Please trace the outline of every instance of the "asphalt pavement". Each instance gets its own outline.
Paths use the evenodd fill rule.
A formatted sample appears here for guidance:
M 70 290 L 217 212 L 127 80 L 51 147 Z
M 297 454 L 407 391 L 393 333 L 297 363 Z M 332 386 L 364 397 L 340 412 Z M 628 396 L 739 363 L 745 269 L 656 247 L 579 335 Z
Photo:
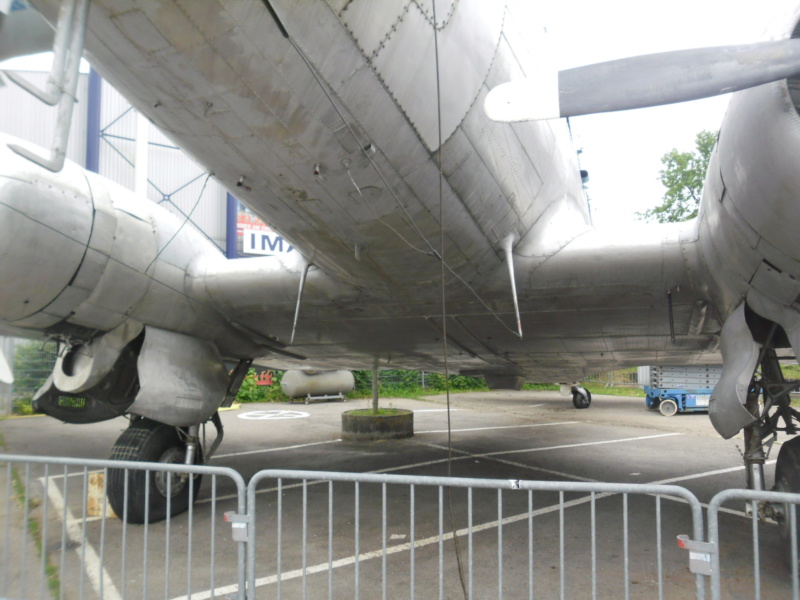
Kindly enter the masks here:
M 528 597 L 531 582 L 538 597 L 596 597 L 688 597 L 695 591 L 687 552 L 676 547 L 677 534 L 691 534 L 691 519 L 685 502 L 648 496 L 526 493 L 413 487 L 319 483 L 290 478 L 265 480 L 257 487 L 256 572 L 259 597 L 305 597 L 355 597 L 410 597 L 464 597 L 462 586 L 475 597 Z M 225 438 L 211 464 L 236 470 L 247 481 L 264 468 L 526 481 L 670 484 L 684 487 L 705 504 L 720 490 L 745 486 L 739 440 L 722 440 L 703 413 L 666 417 L 645 407 L 643 398 L 595 395 L 591 409 L 579 410 L 556 392 L 473 392 L 451 396 L 449 412 L 444 395 L 420 399 L 381 399 L 382 405 L 414 410 L 415 434 L 411 439 L 376 442 L 341 442 L 341 411 L 369 406 L 367 401 L 245 405 L 222 414 Z M 64 579 L 84 586 L 85 595 L 124 596 L 145 582 L 166 597 L 224 597 L 236 591 L 236 546 L 221 514 L 236 509 L 235 486 L 224 478 L 204 477 L 193 512 L 172 519 L 169 526 L 153 524 L 141 541 L 139 530 L 115 520 L 84 516 L 83 494 L 67 491 L 54 467 L 44 478 L 39 470 L 31 477 L 31 496 L 70 495 L 53 504 L 45 518 L 54 549 L 63 529 L 72 546 L 50 559 L 72 574 Z M 8 454 L 104 459 L 128 421 L 121 419 L 90 425 L 67 425 L 42 416 L 4 420 L 0 428 Z M 726 598 L 753 598 L 751 520 L 745 519 L 742 506 L 730 506 L 722 519 Z M 790 597 L 791 585 L 777 541 L 777 526 L 759 526 L 760 597 Z M 74 574 L 92 570 L 85 549 L 90 547 L 102 564 L 84 579 Z M 773 465 L 768 465 L 767 480 L 771 485 Z M 466 532 L 473 528 L 471 545 Z

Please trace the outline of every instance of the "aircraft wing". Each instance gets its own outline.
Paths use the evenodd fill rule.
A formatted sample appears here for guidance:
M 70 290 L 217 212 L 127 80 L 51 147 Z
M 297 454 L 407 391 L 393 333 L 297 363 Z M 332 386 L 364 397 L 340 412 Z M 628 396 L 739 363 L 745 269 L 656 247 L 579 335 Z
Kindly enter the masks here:
M 316 367 L 347 368 L 368 364 L 377 355 L 382 363 L 397 368 L 438 370 L 443 368 L 442 339 L 446 332 L 452 369 L 483 375 L 514 375 L 538 381 L 571 381 L 620 365 L 715 362 L 720 321 L 709 301 L 703 297 L 687 266 L 695 249 L 696 234 L 691 226 L 673 225 L 654 228 L 646 226 L 618 231 L 587 231 L 546 261 L 521 257 L 515 258 L 523 337 L 518 337 L 507 270 L 502 269 L 484 280 L 473 296 L 466 284 L 451 277 L 448 284 L 449 308 L 444 320 L 435 300 L 426 299 L 418 284 L 395 287 L 391 292 L 343 286 L 322 269 L 311 269 L 299 304 L 298 321 L 294 324 L 302 265 L 294 265 L 288 275 L 278 258 L 219 261 L 198 274 L 194 288 L 233 320 L 285 341 L 296 331 L 290 350 Z M 271 365 L 282 368 L 304 366 L 289 356 L 271 356 Z M 435 295 L 438 281 L 428 283 Z

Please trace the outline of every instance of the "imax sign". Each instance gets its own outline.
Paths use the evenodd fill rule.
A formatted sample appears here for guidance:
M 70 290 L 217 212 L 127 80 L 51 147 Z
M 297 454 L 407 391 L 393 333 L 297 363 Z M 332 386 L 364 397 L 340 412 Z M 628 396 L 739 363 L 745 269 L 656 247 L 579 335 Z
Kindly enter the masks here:
M 271 231 L 243 229 L 243 237 L 242 252 L 246 254 L 273 255 L 281 253 L 289 253 L 295 249 L 279 235 Z

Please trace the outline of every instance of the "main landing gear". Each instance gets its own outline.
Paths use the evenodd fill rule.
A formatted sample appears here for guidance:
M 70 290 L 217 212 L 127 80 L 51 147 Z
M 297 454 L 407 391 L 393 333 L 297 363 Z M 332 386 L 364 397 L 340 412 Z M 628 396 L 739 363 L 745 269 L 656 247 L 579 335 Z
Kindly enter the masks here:
M 744 428 L 744 456 L 747 473 L 748 490 L 765 490 L 764 465 L 779 431 L 792 436 L 798 433 L 797 423 L 800 419 L 800 413 L 792 407 L 790 393 L 800 390 L 800 380 L 786 380 L 780 366 L 780 359 L 769 342 L 763 349 L 759 357 L 760 369 L 756 370 L 749 387 L 745 408 L 756 417 L 756 421 Z M 774 491 L 800 493 L 800 435 L 783 443 L 779 452 L 776 464 Z M 759 508 L 759 516 L 773 519 L 778 522 L 786 549 L 785 556 L 791 557 L 791 531 L 789 506 L 762 502 Z M 796 525 L 800 540 L 800 517 Z
M 130 523 L 140 524 L 157 522 L 185 512 L 197 498 L 202 476 L 188 473 L 123 469 L 108 469 L 107 495 L 109 503 L 118 517 Z M 176 464 L 203 465 L 203 452 L 199 439 L 199 426 L 184 428 L 173 427 L 147 418 L 137 418 L 120 436 L 114 446 L 110 458 L 114 460 Z M 209 451 L 208 458 L 215 451 L 222 437 L 222 426 L 218 414 L 211 419 L 217 429 L 217 437 Z

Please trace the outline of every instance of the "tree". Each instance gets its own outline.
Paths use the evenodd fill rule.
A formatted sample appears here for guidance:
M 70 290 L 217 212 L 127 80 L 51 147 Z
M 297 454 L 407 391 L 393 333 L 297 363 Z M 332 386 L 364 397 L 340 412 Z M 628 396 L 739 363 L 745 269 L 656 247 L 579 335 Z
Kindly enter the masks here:
M 637 214 L 640 218 L 647 220 L 655 220 L 661 223 L 687 221 L 697 216 L 705 177 L 710 157 L 717 137 L 716 133 L 705 130 L 698 133 L 695 140 L 696 151 L 679 153 L 675 148 L 662 157 L 661 161 L 665 168 L 660 171 L 661 182 L 667 189 L 661 205 Z

